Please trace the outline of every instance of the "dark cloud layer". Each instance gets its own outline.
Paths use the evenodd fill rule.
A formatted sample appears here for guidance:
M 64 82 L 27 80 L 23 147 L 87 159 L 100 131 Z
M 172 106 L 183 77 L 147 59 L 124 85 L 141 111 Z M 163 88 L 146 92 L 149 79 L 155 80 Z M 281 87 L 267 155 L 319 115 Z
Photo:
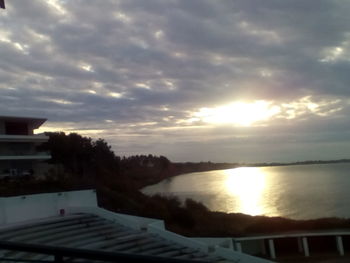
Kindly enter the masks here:
M 30 1 L 12 0 L 7 2 L 7 9 L 0 12 L 0 115 L 44 116 L 50 119 L 45 128 L 53 130 L 79 131 L 89 136 L 107 138 L 118 154 L 152 153 L 165 155 L 176 161 L 194 160 L 235 161 L 286 161 L 291 160 L 347 158 L 350 154 L 348 120 L 350 96 L 350 58 L 349 3 L 345 1 L 323 0 L 317 1 L 237 0 L 231 1 L 187 0 L 106 0 L 102 1 L 82 0 L 34 0 Z M 253 102 L 263 100 L 278 108 L 280 112 L 249 127 L 226 123 L 218 124 L 208 123 L 203 119 L 193 119 L 202 108 L 213 108 L 239 101 Z

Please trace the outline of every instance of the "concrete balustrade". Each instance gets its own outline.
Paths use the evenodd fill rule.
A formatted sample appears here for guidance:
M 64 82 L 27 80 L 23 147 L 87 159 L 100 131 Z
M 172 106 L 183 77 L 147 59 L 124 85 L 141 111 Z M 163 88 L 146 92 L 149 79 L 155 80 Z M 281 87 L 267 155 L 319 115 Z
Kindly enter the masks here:
M 273 260 L 274 259 L 276 258 L 276 254 L 275 250 L 274 243 L 273 239 L 269 239 L 268 241 L 269 247 L 270 256 Z
M 297 240 L 298 251 L 299 253 L 303 253 L 304 249 L 303 251 L 303 246 L 301 237 L 298 237 Z
M 296 238 L 296 253 L 302 253 L 306 257 L 312 256 L 312 253 L 310 251 L 308 238 L 327 237 L 331 238 L 334 237 L 334 241 L 336 245 L 337 253 L 338 251 L 339 256 L 343 256 L 347 253 L 344 248 L 343 237 L 346 236 L 350 236 L 350 231 L 323 231 L 321 232 L 316 232 L 285 234 L 266 236 L 253 236 L 249 237 L 233 238 L 233 242 L 235 250 L 239 252 L 253 254 L 251 255 L 260 254 L 268 256 L 272 259 L 278 259 L 279 254 L 276 248 L 276 242 L 280 239 L 289 238 Z
M 305 257 L 309 257 L 310 255 L 309 250 L 307 237 L 302 237 L 302 244 Z
M 340 255 L 343 256 L 344 254 L 344 249 L 343 245 L 342 238 L 341 236 L 336 236 L 337 249 Z
M 235 248 L 236 246 L 236 251 L 238 252 L 242 252 L 242 246 L 240 242 L 237 242 Z

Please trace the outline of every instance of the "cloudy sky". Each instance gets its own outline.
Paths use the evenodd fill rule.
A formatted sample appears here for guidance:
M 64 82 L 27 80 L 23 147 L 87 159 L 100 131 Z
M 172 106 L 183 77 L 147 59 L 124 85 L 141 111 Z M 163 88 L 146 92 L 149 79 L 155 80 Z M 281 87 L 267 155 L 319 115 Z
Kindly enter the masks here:
M 0 115 L 12 115 L 46 117 L 49 121 L 37 132 L 52 131 L 78 132 L 93 138 L 103 138 L 109 142 L 117 155 L 149 154 L 164 155 L 173 161 L 212 161 L 247 162 L 350 158 L 350 12 L 350 1 L 324 0 L 265 0 L 103 0 L 6 0 L 6 10 L 0 9 Z

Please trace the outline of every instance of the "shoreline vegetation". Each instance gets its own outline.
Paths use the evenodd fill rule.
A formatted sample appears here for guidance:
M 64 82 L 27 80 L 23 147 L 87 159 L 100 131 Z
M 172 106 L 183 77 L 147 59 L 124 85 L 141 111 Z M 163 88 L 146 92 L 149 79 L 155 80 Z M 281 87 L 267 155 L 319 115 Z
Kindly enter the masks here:
M 148 196 L 140 192 L 141 188 L 180 174 L 234 168 L 242 166 L 262 166 L 295 165 L 350 162 L 349 159 L 326 161 L 311 161 L 288 163 L 235 164 L 206 162 L 196 163 L 172 163 L 165 156 L 142 155 L 123 157 L 116 156 L 109 145 L 102 139 L 95 140 L 73 133 L 68 135 L 62 133 L 46 133 L 50 138 L 48 142 L 40 146 L 40 150 L 50 151 L 52 156 L 49 172 L 43 178 L 31 177 L 1 179 L 0 186 L 0 196 L 11 196 L 33 194 L 37 193 L 76 190 L 95 188 L 97 192 L 98 203 L 101 207 L 116 212 L 161 219 L 165 221 L 167 229 L 186 236 L 209 237 L 232 237 L 303 231 L 318 231 L 336 229 L 350 229 L 350 219 L 340 218 L 324 218 L 309 220 L 295 220 L 279 217 L 253 216 L 237 213 L 229 213 L 209 211 L 204 205 L 188 198 L 183 204 L 176 198 L 157 195 L 153 196 Z

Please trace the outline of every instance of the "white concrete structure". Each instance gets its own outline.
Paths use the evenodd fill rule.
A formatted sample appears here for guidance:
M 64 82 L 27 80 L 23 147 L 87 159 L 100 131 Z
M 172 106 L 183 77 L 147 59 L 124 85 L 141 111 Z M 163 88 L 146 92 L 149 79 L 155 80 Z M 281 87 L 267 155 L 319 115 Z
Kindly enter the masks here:
M 258 236 L 254 236 L 237 238 L 233 238 L 233 246 L 235 250 L 243 253 L 247 253 L 253 255 L 260 254 L 268 256 L 273 259 L 278 259 L 279 255 L 277 250 L 276 252 L 275 244 L 278 240 L 283 239 L 296 239 L 296 253 L 302 253 L 306 257 L 312 256 L 312 251 L 310 252 L 309 246 L 309 242 L 308 238 L 327 237 L 334 240 L 336 247 L 339 256 L 344 256 L 345 254 L 344 246 L 343 241 L 343 237 L 350 236 L 350 230 L 331 230 L 329 231 L 301 232 L 295 233 Z
M 41 118 L 16 117 L 4 116 L 0 116 L 0 177 L 12 176 L 35 175 L 40 172 L 41 168 L 40 165 L 42 161 L 47 160 L 51 158 L 50 154 L 43 152 L 37 152 L 37 146 L 49 139 L 44 135 L 34 135 L 33 131 L 41 126 L 46 120 Z
M 95 190 L 80 191 L 20 196 L 5 198 L 0 198 L 0 240 L 34 244 L 76 248 L 92 250 L 100 250 L 112 252 L 121 252 L 182 259 L 198 260 L 212 262 L 269 263 L 270 261 L 233 251 L 231 242 L 226 239 L 191 239 L 166 230 L 163 221 L 159 220 L 114 213 L 98 207 Z M 47 256 L 22 252 L 0 251 L 0 256 L 16 259 L 47 260 Z

